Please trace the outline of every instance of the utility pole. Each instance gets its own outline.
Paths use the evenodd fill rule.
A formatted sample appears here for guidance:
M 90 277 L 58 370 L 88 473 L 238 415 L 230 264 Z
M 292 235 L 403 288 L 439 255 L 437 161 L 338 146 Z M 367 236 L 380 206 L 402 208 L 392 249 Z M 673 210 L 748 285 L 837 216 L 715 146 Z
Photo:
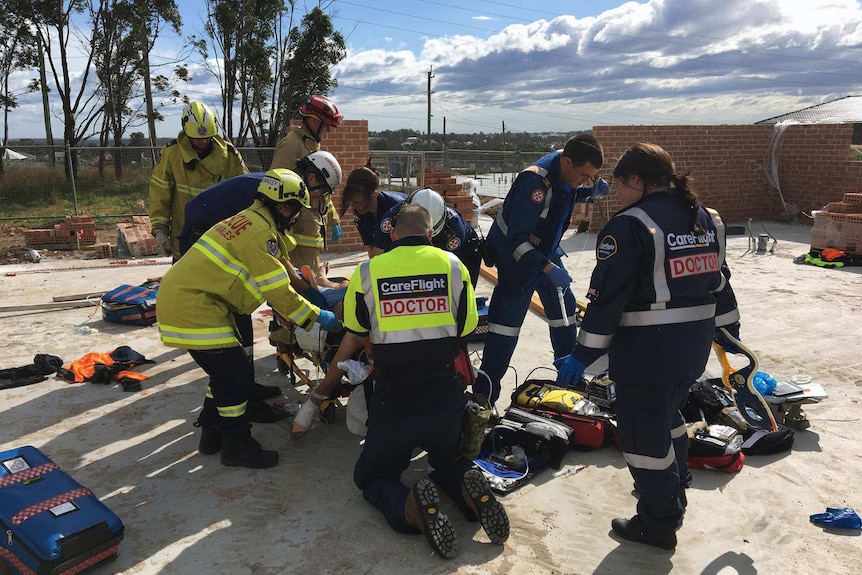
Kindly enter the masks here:
M 46 75 L 41 33 L 37 32 L 36 36 L 37 42 L 37 48 L 39 55 L 39 65 L 41 90 L 44 118 L 46 133 L 46 142 L 49 147 L 48 162 L 51 167 L 55 166 L 54 144 L 51 125 Z
M 505 138 L 506 127 L 505 126 L 505 121 L 502 121 L 502 139 L 503 149 L 506 150 L 507 148 Z
M 442 146 L 444 152 L 446 149 L 446 118 L 444 115 L 443 122 L 443 137 Z
M 431 94 L 433 93 L 431 89 L 431 79 L 435 77 L 433 73 L 433 65 L 427 74 L 427 133 L 426 150 L 430 151 L 431 143 Z

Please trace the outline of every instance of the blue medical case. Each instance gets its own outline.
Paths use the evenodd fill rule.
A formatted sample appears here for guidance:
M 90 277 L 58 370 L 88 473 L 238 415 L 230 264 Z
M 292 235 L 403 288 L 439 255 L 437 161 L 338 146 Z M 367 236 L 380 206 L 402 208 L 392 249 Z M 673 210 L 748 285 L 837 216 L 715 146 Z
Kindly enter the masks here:
M 116 556 L 124 533 L 123 522 L 90 491 L 72 478 L 35 447 L 25 446 L 0 453 L 0 557 L 12 567 L 13 571 L 23 575 L 64 574 L 77 574 Z

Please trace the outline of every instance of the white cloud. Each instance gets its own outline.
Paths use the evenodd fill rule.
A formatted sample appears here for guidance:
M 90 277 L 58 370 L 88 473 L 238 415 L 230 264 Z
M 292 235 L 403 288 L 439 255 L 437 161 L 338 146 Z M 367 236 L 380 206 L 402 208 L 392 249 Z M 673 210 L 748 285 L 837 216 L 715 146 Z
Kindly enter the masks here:
M 629 2 L 590 19 L 567 16 L 507 26 L 487 38 L 456 34 L 428 39 L 405 76 L 384 62 L 385 53 L 353 54 L 348 59 L 363 58 L 365 73 L 370 74 L 376 59 L 396 83 L 408 81 L 417 88 L 423 85 L 428 67 L 434 65 L 432 112 L 435 99 L 449 110 L 481 108 L 489 119 L 515 113 L 512 130 L 586 129 L 594 124 L 747 123 L 861 90 L 858 58 L 852 50 L 862 44 L 862 10 L 853 0 L 728 0 L 720 4 L 682 0 L 655 0 L 644 3 Z M 350 61 L 339 66 L 339 101 L 351 100 L 365 80 L 350 73 Z M 417 116 L 428 101 L 420 90 L 415 101 Z M 449 123 L 449 131 L 474 131 L 468 124 Z M 375 89 L 386 92 L 385 84 L 376 83 Z
M 428 72 L 433 66 L 432 129 L 441 130 L 444 115 L 449 133 L 498 129 L 502 119 L 512 131 L 547 131 L 583 129 L 603 124 L 747 123 L 850 94 L 862 92 L 859 51 L 862 46 L 862 9 L 856 0 L 726 0 L 721 3 L 698 0 L 653 0 L 646 2 L 627 2 L 593 17 L 578 18 L 568 15 L 507 25 L 484 37 L 457 26 L 445 26 L 446 35 L 436 37 L 431 26 L 420 35 L 414 32 L 394 33 L 368 47 L 349 46 L 348 57 L 333 69 L 340 84 L 333 96 L 348 118 L 368 118 L 371 130 L 406 127 L 425 130 Z M 188 90 L 215 97 L 219 91 L 213 78 L 197 64 L 193 64 L 194 83 Z M 21 118 L 38 108 L 38 94 L 22 101 Z M 33 73 L 15 75 L 18 86 L 26 85 Z M 31 120 L 16 126 L 39 126 L 39 119 Z M 385 25 L 385 14 L 379 13 L 374 20 Z M 472 19 L 488 22 L 484 15 Z

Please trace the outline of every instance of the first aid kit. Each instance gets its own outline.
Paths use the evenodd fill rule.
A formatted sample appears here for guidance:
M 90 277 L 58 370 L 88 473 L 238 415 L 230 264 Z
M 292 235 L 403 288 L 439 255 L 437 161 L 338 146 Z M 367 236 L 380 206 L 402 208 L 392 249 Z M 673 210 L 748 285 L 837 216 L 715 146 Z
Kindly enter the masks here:
M 0 528 L 5 534 L 0 541 L 0 556 L 15 572 L 23 575 L 79 573 L 102 562 L 116 557 L 124 534 L 124 526 L 121 520 L 89 490 L 63 471 L 36 447 L 27 446 L 0 452 Z

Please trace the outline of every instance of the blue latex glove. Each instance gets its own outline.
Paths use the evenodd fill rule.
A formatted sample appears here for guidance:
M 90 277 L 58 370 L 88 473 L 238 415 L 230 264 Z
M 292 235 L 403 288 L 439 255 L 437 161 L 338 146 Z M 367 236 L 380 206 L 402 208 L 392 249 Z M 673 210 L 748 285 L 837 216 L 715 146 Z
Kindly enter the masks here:
M 552 268 L 546 272 L 545 272 L 548 279 L 556 288 L 568 288 L 570 283 L 573 281 L 571 277 L 566 270 L 554 264 Z
M 576 385 L 579 381 L 586 367 L 578 360 L 571 355 L 567 355 L 554 360 L 553 364 L 558 370 L 558 376 L 555 384 L 560 387 L 567 387 L 571 385 Z
M 858 529 L 862 528 L 862 520 L 856 512 L 851 508 L 831 508 L 827 507 L 826 513 L 814 514 L 810 515 L 810 521 L 815 524 L 825 527 L 836 527 L 850 529 Z
M 333 227 L 331 233 L 331 238 L 333 242 L 340 242 L 342 235 L 342 229 L 340 224 L 336 223 Z
M 332 332 L 337 331 L 340 326 L 340 324 L 334 313 L 328 310 L 322 309 L 316 321 L 321 327 L 327 331 Z
M 606 196 L 610 195 L 610 190 L 608 182 L 603 179 L 604 178 L 599 178 L 593 186 L 593 190 L 592 197 L 599 197 Z

